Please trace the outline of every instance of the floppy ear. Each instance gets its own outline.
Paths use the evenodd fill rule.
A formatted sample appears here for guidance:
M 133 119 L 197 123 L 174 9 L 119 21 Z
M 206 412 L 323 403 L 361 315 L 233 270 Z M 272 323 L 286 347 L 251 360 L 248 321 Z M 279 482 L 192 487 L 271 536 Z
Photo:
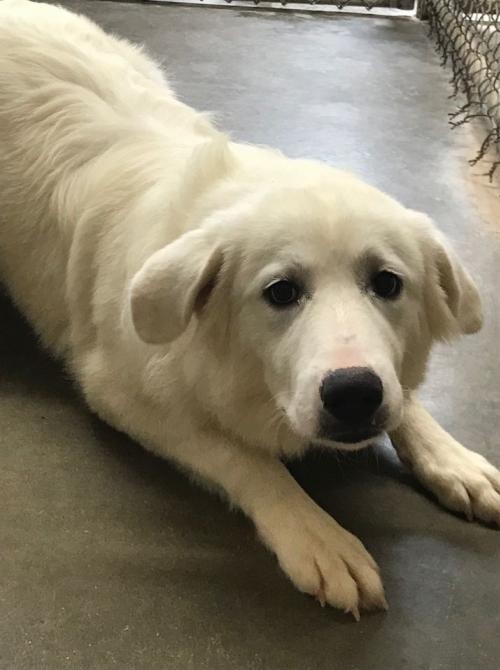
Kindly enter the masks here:
M 146 343 L 159 344 L 172 341 L 185 330 L 194 312 L 205 304 L 214 285 L 222 263 L 222 254 L 213 240 L 210 240 L 204 230 L 197 230 L 186 233 L 151 256 L 133 278 L 130 291 L 130 304 L 133 325 L 139 337 Z
M 426 267 L 427 276 L 426 280 L 425 299 L 429 322 L 433 335 L 439 339 L 446 339 L 459 334 L 471 334 L 476 332 L 481 328 L 483 321 L 482 307 L 479 293 L 472 279 L 446 241 L 443 235 L 427 220 L 425 234 L 426 241 L 425 245 Z

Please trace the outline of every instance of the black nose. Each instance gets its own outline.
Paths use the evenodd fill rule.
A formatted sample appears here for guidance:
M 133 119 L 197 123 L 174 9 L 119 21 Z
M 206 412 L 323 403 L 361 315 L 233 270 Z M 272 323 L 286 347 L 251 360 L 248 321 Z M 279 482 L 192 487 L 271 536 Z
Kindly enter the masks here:
M 323 380 L 320 390 L 320 396 L 326 411 L 340 422 L 347 424 L 368 423 L 382 403 L 383 397 L 383 386 L 379 377 L 368 368 L 360 367 L 351 367 L 329 372 Z

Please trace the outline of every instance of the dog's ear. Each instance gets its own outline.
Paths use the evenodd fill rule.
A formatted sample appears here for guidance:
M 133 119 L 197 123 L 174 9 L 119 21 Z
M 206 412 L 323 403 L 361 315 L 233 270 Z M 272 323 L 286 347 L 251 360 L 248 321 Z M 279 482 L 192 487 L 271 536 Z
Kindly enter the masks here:
M 138 335 L 145 343 L 158 344 L 172 341 L 184 331 L 194 313 L 205 305 L 215 284 L 217 276 L 222 264 L 222 254 L 216 243 L 207 234 L 204 230 L 197 230 L 186 233 L 151 256 L 133 278 L 130 290 L 130 302 L 132 321 Z
M 444 237 L 426 217 L 421 217 L 420 223 L 424 236 L 424 250 L 426 265 L 425 301 L 429 324 L 433 335 L 437 339 L 447 339 L 460 334 L 471 334 L 480 330 L 483 322 L 482 304 L 477 287 L 470 276 L 446 241 Z

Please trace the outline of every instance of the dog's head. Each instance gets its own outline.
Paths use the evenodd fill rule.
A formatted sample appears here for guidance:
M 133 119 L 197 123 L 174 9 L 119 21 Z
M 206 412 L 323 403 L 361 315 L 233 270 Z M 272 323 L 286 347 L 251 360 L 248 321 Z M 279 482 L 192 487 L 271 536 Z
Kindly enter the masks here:
M 238 398 L 238 412 L 242 412 L 243 387 L 254 397 L 258 388 L 262 402 L 282 411 L 294 433 L 305 440 L 343 448 L 357 448 L 370 442 L 376 435 L 396 427 L 401 418 L 404 390 L 414 388 L 421 382 L 432 341 L 478 330 L 482 322 L 480 298 L 474 284 L 430 221 L 351 176 L 316 163 L 272 157 L 273 170 L 262 163 L 260 177 L 244 166 L 258 159 L 251 153 L 233 167 L 234 173 L 201 216 L 198 226 L 156 252 L 135 276 L 131 286 L 131 312 L 136 331 L 144 342 L 159 344 L 177 339 L 190 324 L 201 351 L 216 347 L 227 385 L 227 409 L 231 412 L 233 392 Z

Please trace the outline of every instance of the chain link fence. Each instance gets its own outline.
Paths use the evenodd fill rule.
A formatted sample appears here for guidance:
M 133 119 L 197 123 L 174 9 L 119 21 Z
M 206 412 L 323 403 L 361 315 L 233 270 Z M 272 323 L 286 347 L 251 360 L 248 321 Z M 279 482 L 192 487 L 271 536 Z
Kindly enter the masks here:
M 486 166 L 486 173 L 491 181 L 500 165 L 500 0 L 427 0 L 424 11 L 430 23 L 431 34 L 437 39 L 437 48 L 442 57 L 443 64 L 450 63 L 453 71 L 452 83 L 454 87 L 453 96 L 459 100 L 459 108 L 449 116 L 453 128 L 473 120 L 479 121 L 484 129 L 484 138 L 476 156 L 469 161 L 472 166 L 482 161 Z

